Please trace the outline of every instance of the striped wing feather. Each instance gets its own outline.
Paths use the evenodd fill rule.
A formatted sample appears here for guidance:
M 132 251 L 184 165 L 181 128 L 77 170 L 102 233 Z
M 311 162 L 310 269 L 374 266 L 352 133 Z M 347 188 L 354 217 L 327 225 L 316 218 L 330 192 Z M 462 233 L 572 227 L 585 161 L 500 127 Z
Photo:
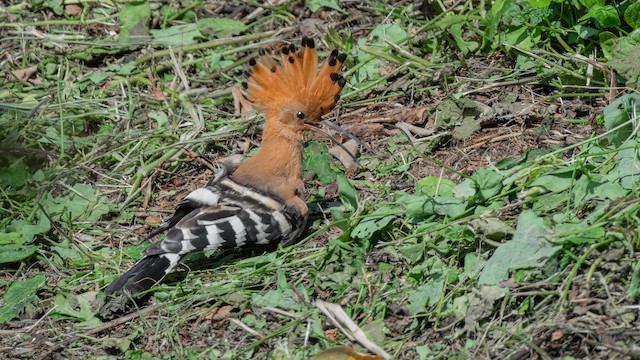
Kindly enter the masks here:
M 272 244 L 279 241 L 286 246 L 296 242 L 304 228 L 304 218 L 285 208 L 282 201 L 239 184 L 226 177 L 219 181 L 193 191 L 180 203 L 175 213 L 170 220 L 161 225 L 162 230 L 169 229 L 166 236 L 163 240 L 152 245 L 143 252 L 144 257 L 105 289 L 106 294 L 125 292 L 133 294 L 149 289 L 175 268 L 182 257 L 187 254 L 198 251 L 228 249 L 247 246 Z

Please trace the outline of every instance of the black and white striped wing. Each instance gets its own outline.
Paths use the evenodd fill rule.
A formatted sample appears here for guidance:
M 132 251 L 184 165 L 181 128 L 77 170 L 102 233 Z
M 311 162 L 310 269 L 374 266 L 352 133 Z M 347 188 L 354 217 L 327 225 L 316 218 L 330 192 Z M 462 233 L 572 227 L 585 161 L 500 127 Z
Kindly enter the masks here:
M 106 289 L 105 293 L 110 294 L 124 291 L 133 294 L 146 290 L 152 287 L 174 269 L 184 255 L 194 252 L 212 250 L 230 249 L 240 247 L 272 244 L 279 241 L 285 246 L 295 243 L 304 229 L 305 220 L 303 216 L 287 209 L 281 201 L 225 178 L 216 183 L 197 189 L 185 197 L 170 220 L 161 225 L 162 230 L 169 228 L 165 238 L 143 251 L 144 257 Z

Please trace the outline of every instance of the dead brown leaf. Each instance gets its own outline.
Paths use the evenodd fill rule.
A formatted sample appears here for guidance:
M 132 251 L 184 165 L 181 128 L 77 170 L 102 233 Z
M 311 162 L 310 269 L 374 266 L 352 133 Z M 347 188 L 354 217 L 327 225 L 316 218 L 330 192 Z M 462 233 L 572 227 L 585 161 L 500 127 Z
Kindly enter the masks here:
M 69 4 L 65 5 L 65 14 L 66 14 L 70 16 L 79 16 L 82 12 L 82 8 L 80 5 L 76 4 Z
M 328 340 L 334 340 L 337 338 L 338 330 L 337 328 L 331 328 L 333 329 L 329 329 L 325 330 L 325 335 Z
M 231 89 L 234 102 L 234 110 L 235 108 L 234 114 L 237 115 L 242 114 L 252 109 L 251 102 L 247 99 L 239 88 L 234 87 Z
M 562 329 L 557 329 L 552 333 L 551 338 L 552 341 L 557 341 L 561 339 L 564 335 L 564 330 Z
M 37 66 L 34 65 L 24 69 L 19 69 L 11 71 L 11 75 L 16 79 L 22 81 L 26 81 L 30 78 L 35 74 L 37 73 Z
M 233 307 L 230 305 L 226 305 L 219 307 L 215 307 L 204 316 L 205 321 L 206 320 L 212 320 L 216 321 L 223 320 L 229 317 L 229 313 L 230 314 Z
M 313 360 L 382 360 L 382 357 L 373 355 L 369 355 L 362 353 L 358 352 L 351 348 L 346 346 L 338 346 L 322 351 L 310 359 Z

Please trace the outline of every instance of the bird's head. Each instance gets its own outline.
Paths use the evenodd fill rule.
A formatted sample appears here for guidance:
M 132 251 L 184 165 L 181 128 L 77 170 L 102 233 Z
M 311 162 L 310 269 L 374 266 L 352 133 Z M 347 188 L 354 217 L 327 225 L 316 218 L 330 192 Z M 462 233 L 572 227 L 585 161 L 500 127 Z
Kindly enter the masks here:
M 339 95 L 346 83 L 345 79 L 339 73 L 347 54 L 339 54 L 335 49 L 325 61 L 319 70 L 314 40 L 304 37 L 302 41 L 302 46 L 298 52 L 294 45 L 283 46 L 275 52 L 276 58 L 263 49 L 259 50 L 258 60 L 252 58 L 249 63 L 251 67 L 246 87 L 249 98 L 252 102 L 254 109 L 265 112 L 267 125 L 286 130 L 301 132 L 318 123 L 322 116 L 330 112 L 339 100 Z

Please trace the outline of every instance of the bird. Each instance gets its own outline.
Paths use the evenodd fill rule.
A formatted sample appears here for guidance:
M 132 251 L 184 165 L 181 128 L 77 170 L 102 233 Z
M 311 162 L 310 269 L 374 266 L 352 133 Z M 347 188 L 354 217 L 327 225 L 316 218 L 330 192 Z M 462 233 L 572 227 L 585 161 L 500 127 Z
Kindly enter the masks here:
M 166 231 L 164 239 L 151 245 L 142 252 L 143 257 L 104 289 L 105 294 L 112 299 L 101 309 L 103 314 L 122 312 L 131 298 L 152 288 L 174 269 L 185 256 L 195 252 L 280 244 L 284 247 L 292 245 L 300 239 L 307 222 L 308 208 L 304 200 L 304 188 L 302 158 L 305 131 L 316 129 L 321 117 L 332 112 L 347 81 L 340 73 L 347 56 L 334 49 L 320 67 L 314 39 L 303 37 L 299 51 L 294 44 L 283 45 L 273 53 L 262 48 L 258 49 L 258 57 L 249 59 L 248 80 L 243 86 L 254 109 L 265 113 L 265 121 L 260 148 L 254 156 L 237 164 L 224 164 L 221 171 L 203 186 L 189 193 L 178 205 L 173 215 L 148 235 L 147 239 Z

